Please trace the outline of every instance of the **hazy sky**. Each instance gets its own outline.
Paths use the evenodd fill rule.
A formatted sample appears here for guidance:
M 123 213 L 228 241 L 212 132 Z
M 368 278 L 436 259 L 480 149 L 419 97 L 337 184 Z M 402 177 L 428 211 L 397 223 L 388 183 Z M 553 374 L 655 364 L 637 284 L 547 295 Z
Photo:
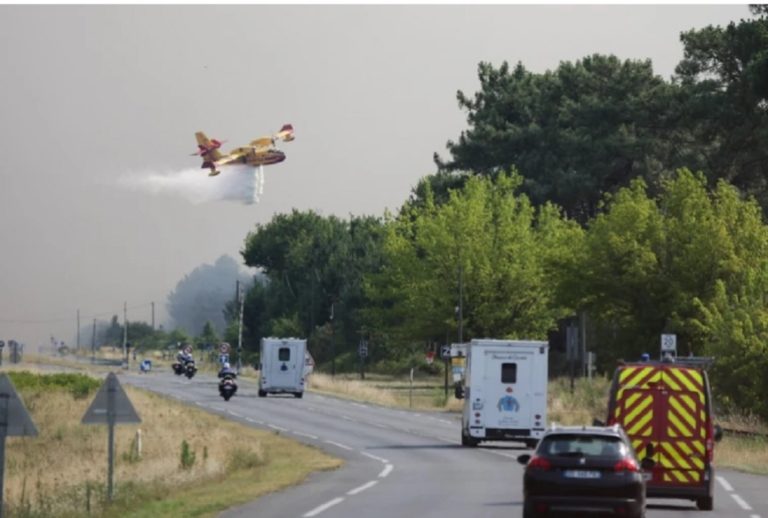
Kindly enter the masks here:
M 396 211 L 420 178 L 435 171 L 431 156 L 466 128 L 466 113 L 457 108 L 456 91 L 476 92 L 478 62 L 520 62 L 537 73 L 594 53 L 613 54 L 622 59 L 652 59 L 655 72 L 668 80 L 682 56 L 679 32 L 751 17 L 746 6 L 732 5 L 554 6 L 367 5 L 117 6 L 0 6 L 0 339 L 16 338 L 33 346 L 47 341 L 51 333 L 71 343 L 75 337 L 77 308 L 84 323 L 122 313 L 123 301 L 128 301 L 129 319 L 150 321 L 150 302 L 155 301 L 157 323 L 164 322 L 166 297 L 184 275 L 226 253 L 238 259 L 247 233 L 277 213 L 313 209 L 324 215 L 382 215 L 386 207 Z M 234 147 L 277 130 L 285 121 L 295 125 L 296 141 L 280 145 L 288 160 L 265 169 L 265 186 L 259 203 L 249 205 L 231 201 L 192 203 L 187 195 L 127 188 L 123 180 L 157 174 L 189 175 L 201 162 L 189 154 L 195 150 L 194 131 L 202 130 Z M 207 178 L 200 169 L 197 190 Z

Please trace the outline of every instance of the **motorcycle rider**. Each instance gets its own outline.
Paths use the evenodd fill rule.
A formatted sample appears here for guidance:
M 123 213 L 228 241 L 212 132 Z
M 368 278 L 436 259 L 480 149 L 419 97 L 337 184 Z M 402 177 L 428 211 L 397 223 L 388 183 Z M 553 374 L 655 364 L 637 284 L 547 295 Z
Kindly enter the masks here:
M 218 377 L 223 380 L 225 377 L 229 377 L 234 380 L 237 376 L 236 370 L 232 369 L 229 362 L 224 362 L 222 369 L 218 372 Z

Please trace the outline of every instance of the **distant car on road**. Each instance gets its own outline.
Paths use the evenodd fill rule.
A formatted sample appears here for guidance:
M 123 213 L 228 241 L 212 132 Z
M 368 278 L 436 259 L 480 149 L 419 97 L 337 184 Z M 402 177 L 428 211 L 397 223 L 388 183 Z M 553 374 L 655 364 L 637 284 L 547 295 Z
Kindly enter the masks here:
M 645 482 L 641 467 L 627 435 L 620 426 L 602 427 L 556 426 L 545 432 L 533 454 L 524 454 L 517 457 L 519 463 L 526 465 L 523 484 L 524 502 L 523 517 L 528 518 L 544 516 L 557 512 L 571 512 L 595 514 L 610 514 L 631 518 L 641 518 L 645 516 Z

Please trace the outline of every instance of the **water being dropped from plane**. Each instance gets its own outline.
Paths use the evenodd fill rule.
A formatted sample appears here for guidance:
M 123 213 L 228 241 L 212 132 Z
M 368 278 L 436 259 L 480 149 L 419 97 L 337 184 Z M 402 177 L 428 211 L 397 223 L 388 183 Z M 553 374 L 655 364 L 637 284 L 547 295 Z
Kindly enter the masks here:
M 264 182 L 264 171 L 247 166 L 235 165 L 224 167 L 219 175 L 213 177 L 207 176 L 207 171 L 197 168 L 163 172 L 148 172 L 124 176 L 118 182 L 124 187 L 157 195 L 177 196 L 196 204 L 219 201 L 233 201 L 248 204 L 258 203 L 263 192 Z

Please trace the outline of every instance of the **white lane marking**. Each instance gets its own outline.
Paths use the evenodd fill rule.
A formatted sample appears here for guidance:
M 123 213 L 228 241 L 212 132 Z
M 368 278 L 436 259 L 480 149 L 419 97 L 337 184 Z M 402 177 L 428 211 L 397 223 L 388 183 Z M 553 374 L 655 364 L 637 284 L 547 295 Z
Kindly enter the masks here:
M 374 421 L 373 425 L 380 428 L 390 428 L 390 426 L 382 423 L 375 423 Z
M 451 439 L 447 439 L 439 437 L 437 437 L 437 439 L 443 442 L 456 445 L 460 444 L 460 441 L 458 441 Z
M 496 451 L 484 449 L 479 450 L 482 451 L 492 454 L 509 458 L 516 459 L 517 455 L 508 454 Z
M 325 442 L 346 450 L 352 450 L 353 448 L 343 444 L 336 442 L 328 440 L 325 441 Z
M 290 431 L 286 428 L 281 427 L 276 425 L 270 424 L 267 425 L 267 426 L 274 429 L 280 431 L 287 432 Z
M 452 424 L 452 422 L 444 419 L 435 419 L 439 422 L 446 424 Z
M 300 436 L 305 437 L 315 440 L 319 439 L 318 438 L 318 436 L 297 431 L 293 431 L 294 434 Z
M 752 509 L 750 505 L 745 501 L 737 494 L 731 494 L 731 496 L 741 508 L 747 511 L 751 511 Z
M 376 480 L 367 483 L 357 488 L 351 490 L 347 492 L 347 495 L 353 496 L 377 484 L 379 482 Z
M 363 408 L 368 408 L 367 405 L 366 405 L 359 403 L 353 402 L 352 405 Z
M 195 404 L 201 407 L 205 407 L 205 404 L 202 403 L 198 401 L 195 401 Z
M 365 451 L 361 451 L 360 453 L 365 456 L 371 458 L 371 459 L 379 461 L 383 463 L 387 463 L 389 462 L 385 459 L 366 452 Z
M 749 518 L 760 518 L 760 515 L 754 514 Z
M 724 489 L 729 492 L 733 492 L 733 488 L 725 478 L 721 476 L 716 476 L 717 481 L 721 484 Z
M 393 465 L 391 464 L 386 464 L 384 469 L 382 471 L 378 476 L 379 478 L 383 478 L 389 475 L 392 470 L 393 470 Z
M 263 421 L 253 419 L 249 417 L 244 418 L 249 422 L 262 425 L 265 424 Z
M 341 415 L 342 419 L 353 422 L 357 422 L 356 420 L 349 416 L 343 415 Z
M 244 417 L 238 413 L 234 412 L 230 410 L 227 410 L 228 413 L 233 416 L 240 418 Z
M 342 502 L 345 499 L 342 497 L 338 497 L 334 499 L 327 502 L 304 514 L 302 518 L 310 518 L 315 516 L 321 513 L 329 508 Z

